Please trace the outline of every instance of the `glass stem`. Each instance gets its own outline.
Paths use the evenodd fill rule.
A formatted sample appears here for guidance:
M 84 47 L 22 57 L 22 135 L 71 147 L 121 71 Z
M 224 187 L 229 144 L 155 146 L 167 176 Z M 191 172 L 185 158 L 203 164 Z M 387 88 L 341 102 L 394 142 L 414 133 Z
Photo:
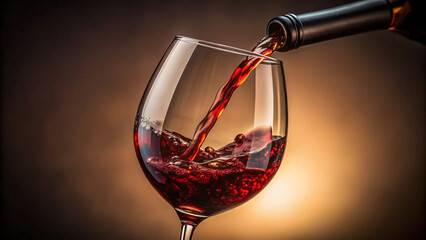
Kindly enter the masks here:
M 181 229 L 181 235 L 180 240 L 192 240 L 193 233 L 195 229 L 196 226 L 188 224 L 182 224 Z

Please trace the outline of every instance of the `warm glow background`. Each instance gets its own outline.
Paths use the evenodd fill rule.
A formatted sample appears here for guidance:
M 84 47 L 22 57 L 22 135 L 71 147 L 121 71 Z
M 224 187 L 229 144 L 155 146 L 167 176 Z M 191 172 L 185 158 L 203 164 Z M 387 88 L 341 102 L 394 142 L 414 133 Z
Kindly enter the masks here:
M 175 1 L 74 3 L 19 1 L 8 0 L 3 4 L 2 55 L 1 181 L 3 232 L 5 239 L 177 239 L 179 232 L 178 219 L 173 210 L 151 187 L 139 167 L 132 143 L 133 122 L 142 93 L 159 60 L 175 35 L 183 35 L 249 49 L 264 35 L 267 22 L 273 17 L 288 12 L 299 13 L 339 5 L 350 1 L 281 0 L 255 1 Z M 425 205 L 425 86 L 426 74 L 425 47 L 388 31 L 378 31 L 304 47 L 292 52 L 274 54 L 284 62 L 289 105 L 288 145 L 282 167 L 271 183 L 259 196 L 242 206 L 207 220 L 200 225 L 195 233 L 195 239 L 297 239 L 419 239 L 424 235 Z

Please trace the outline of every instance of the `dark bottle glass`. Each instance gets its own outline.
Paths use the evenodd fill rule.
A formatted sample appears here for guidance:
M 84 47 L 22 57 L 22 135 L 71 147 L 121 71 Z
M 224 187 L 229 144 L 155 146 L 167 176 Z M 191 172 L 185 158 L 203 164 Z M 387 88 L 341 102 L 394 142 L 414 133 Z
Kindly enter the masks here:
M 426 40 L 425 27 L 426 21 L 425 0 L 364 0 L 328 9 L 302 14 L 287 14 L 273 18 L 268 24 L 266 33 L 271 34 L 276 31 L 282 29 L 286 39 L 286 41 L 282 48 L 278 50 L 283 52 L 295 49 L 301 46 L 364 32 L 383 29 L 388 29 L 399 33 L 411 39 L 425 44 Z

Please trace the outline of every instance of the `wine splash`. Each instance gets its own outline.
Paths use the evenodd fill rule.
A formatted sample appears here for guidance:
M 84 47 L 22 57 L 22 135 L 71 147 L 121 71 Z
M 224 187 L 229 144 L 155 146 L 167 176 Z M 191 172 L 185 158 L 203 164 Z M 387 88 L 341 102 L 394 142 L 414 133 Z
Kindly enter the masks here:
M 178 133 L 165 130 L 151 122 L 141 122 L 135 130 L 135 147 L 141 166 L 151 183 L 156 189 L 178 212 L 185 213 L 182 217 L 195 222 L 237 206 L 252 198 L 266 186 L 279 168 L 284 151 L 285 143 L 285 138 L 278 136 L 273 136 L 271 127 L 258 127 L 245 134 L 238 134 L 232 142 L 216 150 L 211 147 L 199 150 L 193 161 L 178 158 L 187 148 L 191 139 L 185 137 Z
M 219 90 L 208 112 L 201 122 L 198 124 L 191 143 L 188 148 L 180 157 L 182 159 L 186 159 L 193 160 L 196 156 L 201 146 L 212 128 L 226 107 L 233 93 L 247 78 L 253 69 L 264 60 L 259 57 L 248 56 L 245 60 L 241 62 L 235 70 L 230 78 Z M 279 30 L 265 37 L 253 48 L 252 52 L 268 56 L 272 54 L 276 50 L 282 48 L 285 41 L 283 31 Z

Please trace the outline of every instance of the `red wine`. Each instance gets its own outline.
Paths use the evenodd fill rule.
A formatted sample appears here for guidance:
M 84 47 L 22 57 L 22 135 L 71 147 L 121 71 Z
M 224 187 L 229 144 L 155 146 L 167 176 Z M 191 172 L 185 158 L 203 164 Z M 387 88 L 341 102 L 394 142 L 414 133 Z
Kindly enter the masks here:
M 273 136 L 271 127 L 259 127 L 245 134 L 240 134 L 235 137 L 234 141 L 215 151 L 212 147 L 200 148 L 193 160 L 186 160 L 178 157 L 188 149 L 192 140 L 178 133 L 165 130 L 151 122 L 142 121 L 136 124 L 134 139 L 136 150 L 142 168 L 151 183 L 162 196 L 179 212 L 183 212 L 186 218 L 195 216 L 202 219 L 239 205 L 250 199 L 263 189 L 275 174 L 280 164 L 284 152 L 285 138 L 277 136 Z
M 250 73 L 256 66 L 262 62 L 263 58 L 248 56 L 245 60 L 241 62 L 235 70 L 230 78 L 219 90 L 208 112 L 202 121 L 198 124 L 191 143 L 189 147 L 180 157 L 183 159 L 193 160 L 196 156 L 205 139 L 217 120 L 223 112 L 234 92 L 247 78 Z M 281 29 L 279 30 L 270 35 L 269 35 L 264 38 L 253 48 L 252 52 L 261 54 L 267 56 L 271 55 L 276 49 L 280 49 L 282 47 L 284 40 L 284 35 Z

